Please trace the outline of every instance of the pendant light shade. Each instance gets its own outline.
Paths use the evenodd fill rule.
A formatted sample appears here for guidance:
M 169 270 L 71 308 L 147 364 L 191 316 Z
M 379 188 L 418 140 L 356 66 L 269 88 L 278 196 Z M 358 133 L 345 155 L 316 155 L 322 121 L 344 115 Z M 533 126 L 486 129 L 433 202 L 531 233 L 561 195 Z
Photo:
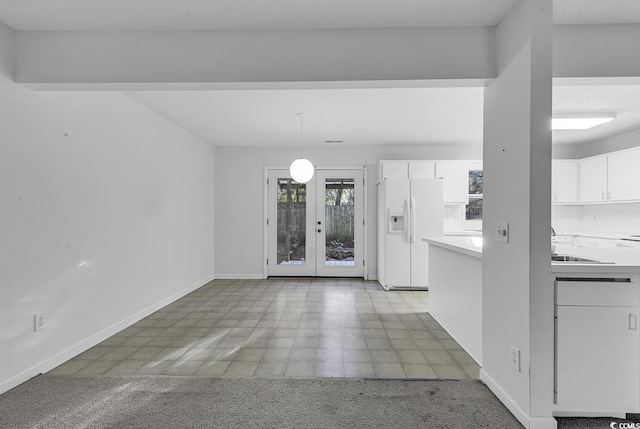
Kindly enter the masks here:
M 290 172 L 291 176 L 296 182 L 301 183 L 307 183 L 313 177 L 314 173 L 314 167 L 312 163 L 307 159 L 302 158 L 298 158 L 292 162 L 290 168 Z
M 290 166 L 290 175 L 296 182 L 301 183 L 306 183 L 311 180 L 314 174 L 314 167 L 312 163 L 307 159 L 300 157 L 292 162 Z M 300 139 L 302 145 L 302 121 L 307 115 L 303 113 L 299 113 L 296 115 L 300 120 Z

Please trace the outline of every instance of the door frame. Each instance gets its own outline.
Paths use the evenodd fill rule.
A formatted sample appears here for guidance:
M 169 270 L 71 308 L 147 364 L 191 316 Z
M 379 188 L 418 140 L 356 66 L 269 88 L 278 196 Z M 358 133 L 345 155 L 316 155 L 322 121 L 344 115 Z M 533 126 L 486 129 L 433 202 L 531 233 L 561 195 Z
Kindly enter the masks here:
M 363 258 L 364 262 L 363 269 L 363 276 L 364 280 L 369 280 L 368 267 L 368 233 L 369 229 L 368 208 L 368 194 L 367 165 L 353 166 L 330 166 L 322 165 L 315 167 L 315 170 L 361 170 L 363 173 L 363 217 L 364 221 L 363 230 Z M 264 167 L 263 180 L 263 278 L 268 278 L 268 268 L 267 261 L 269 253 L 269 227 L 268 223 L 269 213 L 269 187 L 268 180 L 270 170 L 289 170 L 289 166 L 275 165 L 268 165 Z

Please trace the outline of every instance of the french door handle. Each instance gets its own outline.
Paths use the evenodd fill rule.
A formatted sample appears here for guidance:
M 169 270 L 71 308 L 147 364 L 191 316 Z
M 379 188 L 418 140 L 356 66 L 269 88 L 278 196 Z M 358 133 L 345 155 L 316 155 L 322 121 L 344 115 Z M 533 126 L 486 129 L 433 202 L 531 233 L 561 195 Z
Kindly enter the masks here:
M 415 217 L 416 219 L 416 202 L 415 198 L 411 198 L 411 212 L 410 216 L 411 230 L 411 238 L 410 242 L 415 242 L 416 238 Z
M 411 218 L 410 220 L 411 212 L 411 199 L 406 197 L 405 202 L 405 238 L 408 243 L 412 242 L 411 241 Z

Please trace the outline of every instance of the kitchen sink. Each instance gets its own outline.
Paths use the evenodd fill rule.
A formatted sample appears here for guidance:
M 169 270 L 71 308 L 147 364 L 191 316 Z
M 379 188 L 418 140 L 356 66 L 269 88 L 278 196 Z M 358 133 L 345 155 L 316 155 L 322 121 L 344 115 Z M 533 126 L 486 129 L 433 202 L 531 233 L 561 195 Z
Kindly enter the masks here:
M 561 262 L 574 263 L 597 264 L 610 264 L 610 262 L 601 261 L 593 259 L 586 258 L 568 255 L 564 255 L 552 254 L 551 259 L 552 262 Z

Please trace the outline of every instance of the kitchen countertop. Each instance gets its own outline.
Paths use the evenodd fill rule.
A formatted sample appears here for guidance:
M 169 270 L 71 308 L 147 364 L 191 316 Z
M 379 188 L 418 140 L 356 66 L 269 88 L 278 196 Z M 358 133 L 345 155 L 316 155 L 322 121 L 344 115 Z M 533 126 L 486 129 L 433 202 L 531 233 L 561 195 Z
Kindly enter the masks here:
M 626 233 L 615 233 L 593 232 L 586 232 L 564 231 L 556 231 L 556 236 L 576 236 L 596 238 L 610 239 L 614 240 L 619 239 L 628 239 L 640 241 L 640 236 L 634 236 L 630 234 Z
M 469 236 L 451 235 L 453 236 L 433 237 L 423 237 L 421 240 L 430 244 L 458 252 L 463 253 L 476 258 L 482 258 L 482 237 L 474 236 Z
M 552 272 L 578 273 L 612 273 L 619 272 L 640 273 L 640 249 L 634 248 L 617 248 L 579 247 L 564 247 L 557 254 L 568 255 L 610 262 L 606 264 L 594 264 L 574 262 L 552 262 Z M 423 241 L 433 245 L 482 259 L 482 245 L 475 236 L 444 236 L 442 237 L 422 237 Z
M 570 263 L 552 263 L 552 272 L 585 272 L 589 273 L 596 272 L 631 272 L 636 273 L 640 272 L 640 249 L 630 248 L 621 248 L 617 247 L 613 248 L 591 247 L 568 247 L 566 248 L 558 249 L 558 254 L 575 256 L 594 259 L 609 262 L 608 264 L 592 264 Z

